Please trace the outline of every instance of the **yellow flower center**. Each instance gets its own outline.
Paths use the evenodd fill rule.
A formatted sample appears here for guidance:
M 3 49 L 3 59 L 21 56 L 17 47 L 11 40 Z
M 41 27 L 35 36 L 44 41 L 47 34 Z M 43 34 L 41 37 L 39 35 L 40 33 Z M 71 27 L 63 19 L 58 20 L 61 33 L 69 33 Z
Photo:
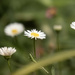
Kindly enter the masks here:
M 14 34 L 18 33 L 19 32 L 15 29 L 13 29 L 12 32 Z
M 39 37 L 39 34 L 32 32 L 31 35 L 35 37 Z

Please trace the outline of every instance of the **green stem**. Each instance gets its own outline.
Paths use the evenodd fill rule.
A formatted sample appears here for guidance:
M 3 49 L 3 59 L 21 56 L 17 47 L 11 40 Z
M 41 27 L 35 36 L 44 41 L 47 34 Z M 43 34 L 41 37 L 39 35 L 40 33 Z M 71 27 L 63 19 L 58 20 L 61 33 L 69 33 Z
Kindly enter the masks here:
M 35 37 L 33 40 L 33 45 L 34 49 L 33 54 L 34 52 L 34 58 L 36 58 L 36 53 L 35 42 Z M 33 72 L 33 75 L 37 75 L 36 72 Z M 32 62 L 34 60 L 36 62 L 33 58 Z
M 15 45 L 19 46 L 18 40 L 16 35 L 15 37 L 14 35 L 14 39 L 13 37 Z
M 12 44 L 17 45 L 15 46 L 19 47 L 19 45 L 18 41 L 17 36 L 15 36 L 11 39 L 13 39 L 12 42 Z
M 34 51 L 34 56 L 36 59 L 36 53 L 35 42 L 35 38 L 33 39 Z
M 59 51 L 59 32 L 57 32 L 57 51 Z
M 35 42 L 35 38 L 33 39 L 34 51 L 34 56 L 36 59 L 36 51 Z M 31 54 L 30 55 L 30 56 L 33 62 L 36 63 L 37 63 Z M 49 73 L 45 68 L 41 66 L 42 69 L 47 73 Z
M 7 61 L 10 72 L 11 73 L 10 61 L 9 58 Z
M 55 75 L 55 69 L 53 65 L 51 69 L 51 74 L 54 75 Z
M 59 51 L 60 50 L 59 45 L 59 32 L 57 32 L 57 51 Z M 59 62 L 58 65 L 58 75 L 62 75 L 61 70 L 61 62 Z
M 14 37 L 16 43 L 18 43 L 17 36 Z

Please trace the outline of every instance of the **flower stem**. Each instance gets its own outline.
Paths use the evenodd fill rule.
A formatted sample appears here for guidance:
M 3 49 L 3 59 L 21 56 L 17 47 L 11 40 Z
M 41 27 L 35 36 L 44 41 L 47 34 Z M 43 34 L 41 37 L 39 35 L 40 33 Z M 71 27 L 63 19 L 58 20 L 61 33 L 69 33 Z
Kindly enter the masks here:
M 57 49 L 59 52 L 59 32 L 57 32 Z
M 30 53 L 30 57 L 31 59 L 34 63 L 38 63 L 34 60 L 36 59 L 33 59 L 36 58 L 36 49 L 35 42 L 35 38 L 33 39 L 34 51 L 34 58 L 33 57 Z M 42 68 L 48 75 L 49 73 L 45 68 L 41 66 L 41 70 Z
M 34 51 L 34 56 L 36 59 L 36 53 L 35 42 L 35 38 L 33 39 Z
M 11 73 L 10 61 L 9 58 L 7 61 L 10 72 Z
M 10 59 L 6 59 L 7 61 L 10 72 L 11 73 L 10 61 Z
M 11 56 L 4 56 L 4 57 L 7 62 L 10 72 L 11 73 L 10 61 Z
M 14 41 L 15 45 L 19 46 L 18 40 L 16 35 L 14 38 Z
M 35 37 L 33 40 L 33 45 L 34 51 L 33 49 L 34 58 L 36 58 L 36 53 L 35 42 Z M 37 75 L 37 73 L 35 72 L 33 72 L 33 75 Z M 34 63 L 34 61 L 37 62 L 35 60 L 31 58 Z
M 51 74 L 54 75 L 55 75 L 55 69 L 53 65 L 51 69 Z
M 59 51 L 60 50 L 59 45 L 59 32 L 57 32 L 57 51 Z M 58 65 L 58 75 L 62 75 L 61 68 L 61 62 L 59 62 Z

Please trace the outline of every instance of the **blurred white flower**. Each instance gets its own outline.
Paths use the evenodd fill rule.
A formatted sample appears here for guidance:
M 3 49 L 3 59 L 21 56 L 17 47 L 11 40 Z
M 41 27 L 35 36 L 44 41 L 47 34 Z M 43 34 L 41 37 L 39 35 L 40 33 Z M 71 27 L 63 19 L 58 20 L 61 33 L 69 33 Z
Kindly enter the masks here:
M 10 56 L 17 51 L 15 50 L 17 49 L 10 47 L 6 48 L 8 47 L 3 47 L 1 48 L 0 49 L 0 55 L 5 56 Z
M 30 32 L 30 30 L 24 31 L 25 36 L 29 36 L 27 37 L 32 38 L 38 39 L 36 38 L 41 39 L 45 39 L 46 38 L 46 34 L 44 32 L 38 31 L 35 29 L 31 30 Z
M 13 37 L 17 35 L 18 35 L 24 31 L 24 27 L 23 24 L 19 23 L 12 23 L 8 25 L 7 25 L 4 30 L 5 34 L 9 36 Z
M 53 29 L 56 31 L 60 31 L 62 28 L 62 26 L 60 25 L 54 25 Z
M 71 28 L 74 29 L 75 29 L 75 22 L 72 22 L 70 25 Z

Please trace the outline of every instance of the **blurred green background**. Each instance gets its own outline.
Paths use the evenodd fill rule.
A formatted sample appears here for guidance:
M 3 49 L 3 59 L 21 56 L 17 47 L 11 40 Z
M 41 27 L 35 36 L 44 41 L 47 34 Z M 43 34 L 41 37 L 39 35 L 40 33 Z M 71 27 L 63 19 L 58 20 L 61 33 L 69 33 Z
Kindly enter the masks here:
M 4 47 L 5 46 L 10 47 L 14 47 L 18 50 L 17 51 L 12 57 L 11 62 L 11 67 L 13 72 L 18 69 L 31 62 L 29 55 L 29 53 L 32 53 L 33 51 L 33 40 L 28 38 L 24 36 L 24 33 L 21 34 L 16 37 L 17 38 L 17 42 L 15 42 L 15 38 L 10 37 L 5 35 L 4 30 L 5 26 L 6 26 L 11 23 L 16 22 L 22 23 L 24 25 L 25 29 L 25 30 L 30 29 L 34 29 L 40 30 L 46 33 L 46 35 L 47 35 L 45 40 L 37 40 L 36 43 L 36 47 L 37 57 L 40 58 L 44 57 L 49 54 L 53 54 L 56 49 L 56 34 L 54 30 L 53 31 L 53 26 L 56 25 L 62 25 L 62 32 L 61 30 L 59 38 L 60 42 L 60 50 L 62 50 L 62 51 L 67 49 L 67 50 L 71 49 L 70 50 L 75 48 L 75 32 L 74 30 L 70 28 L 70 24 L 74 21 L 75 21 L 75 0 L 0 0 L 0 47 Z M 68 60 L 62 62 L 62 75 L 75 75 L 75 58 L 72 58 Z M 6 60 L 1 56 L 0 57 L 0 75 L 8 75 L 9 73 L 9 71 Z M 46 73 L 40 70 L 38 70 L 38 74 L 36 75 L 47 75 Z M 51 72 L 51 65 L 47 66 L 46 69 L 48 69 L 49 72 Z M 34 74 L 29 74 L 32 75 Z M 47 15 L 48 13 L 48 17 Z M 49 11 L 51 12 L 48 12 Z

